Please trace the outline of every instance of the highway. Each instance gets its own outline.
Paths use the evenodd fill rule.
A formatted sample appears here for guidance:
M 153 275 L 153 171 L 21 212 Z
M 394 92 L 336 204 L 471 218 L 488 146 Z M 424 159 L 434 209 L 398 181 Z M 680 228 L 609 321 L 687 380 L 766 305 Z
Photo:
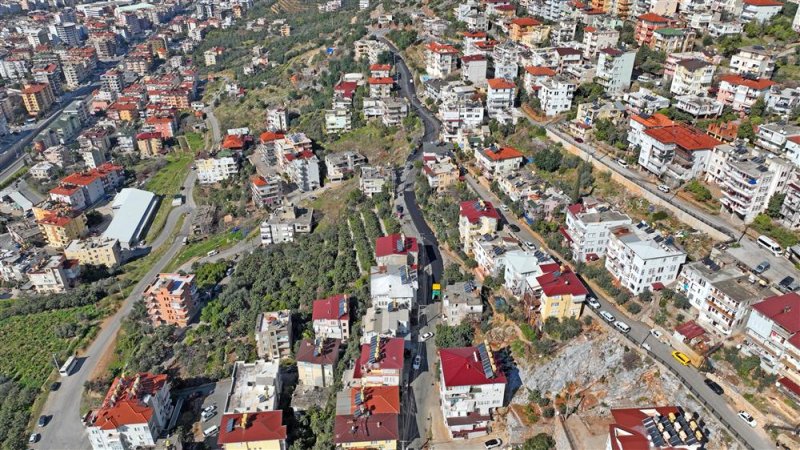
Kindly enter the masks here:
M 672 348 L 659 342 L 655 339 L 648 339 L 650 329 L 647 325 L 629 318 L 617 308 L 616 303 L 611 299 L 593 293 L 604 309 L 629 325 L 632 330 L 628 333 L 634 342 L 640 344 L 646 341 L 651 348 L 651 353 L 672 370 L 681 375 L 683 384 L 694 390 L 708 408 L 714 411 L 721 421 L 736 430 L 753 449 L 762 449 L 773 448 L 760 429 L 752 429 L 741 419 L 725 400 L 725 398 L 714 393 L 704 384 L 704 375 L 697 370 L 691 367 L 684 366 L 674 359 L 671 354 Z M 518 226 L 521 230 L 516 233 L 523 240 L 538 242 L 541 247 L 545 244 L 529 232 L 528 225 L 510 213 L 503 213 L 508 223 Z M 470 175 L 466 177 L 470 187 L 484 200 L 497 204 L 502 204 L 500 200 Z M 610 326 L 610 330 L 620 332 L 615 328 Z M 597 320 L 604 321 L 598 314 Z M 584 309 L 591 310 L 586 304 Z
M 192 171 L 188 175 L 183 184 L 187 199 L 186 204 L 172 210 L 162 231 L 152 244 L 152 252 L 170 241 L 166 251 L 135 286 L 114 315 L 106 321 L 93 342 L 81 356 L 80 361 L 71 375 L 67 377 L 61 377 L 61 388 L 50 394 L 41 413 L 52 417 L 46 427 L 35 429 L 42 435 L 41 440 L 32 448 L 43 449 L 66 449 L 75 450 L 91 448 L 83 426 L 79 408 L 85 382 L 93 375 L 99 363 L 107 352 L 113 351 L 116 336 L 123 320 L 131 311 L 135 301 L 139 300 L 147 287 L 159 272 L 163 270 L 182 248 L 182 237 L 190 234 L 192 221 L 196 208 L 192 193 L 197 175 Z M 176 239 L 171 235 L 182 214 L 187 215 Z

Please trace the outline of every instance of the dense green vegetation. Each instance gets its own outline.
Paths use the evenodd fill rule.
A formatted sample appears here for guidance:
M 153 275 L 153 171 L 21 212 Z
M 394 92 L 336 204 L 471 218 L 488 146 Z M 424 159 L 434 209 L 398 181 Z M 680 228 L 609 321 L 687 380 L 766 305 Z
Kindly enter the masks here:
M 435 341 L 437 348 L 443 348 L 464 347 L 472 345 L 474 337 L 474 329 L 470 323 L 465 322 L 457 326 L 451 326 L 444 324 L 437 324 L 435 334 Z
M 23 449 L 27 448 L 25 430 L 30 414 L 30 406 L 34 401 L 38 391 L 30 387 L 26 387 L 15 381 L 4 377 L 0 377 L 0 448 L 10 450 Z

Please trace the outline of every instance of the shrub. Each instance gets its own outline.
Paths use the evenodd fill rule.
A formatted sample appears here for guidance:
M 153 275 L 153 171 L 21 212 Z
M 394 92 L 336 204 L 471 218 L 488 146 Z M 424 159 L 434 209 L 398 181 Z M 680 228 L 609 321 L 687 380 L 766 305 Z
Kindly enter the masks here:
M 626 309 L 633 314 L 638 314 L 642 309 L 641 305 L 639 303 L 631 301 L 626 305 Z

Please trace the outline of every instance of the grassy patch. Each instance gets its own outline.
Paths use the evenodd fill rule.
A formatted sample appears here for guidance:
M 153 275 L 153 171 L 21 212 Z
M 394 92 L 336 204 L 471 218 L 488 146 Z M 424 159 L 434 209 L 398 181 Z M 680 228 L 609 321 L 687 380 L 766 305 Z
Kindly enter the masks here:
M 187 132 L 184 136 L 191 150 L 196 153 L 204 149 L 205 145 L 205 139 L 203 134 L 194 132 Z
M 336 140 L 325 146 L 327 151 L 338 152 L 349 150 L 355 150 L 366 156 L 370 164 L 399 163 L 404 161 L 409 151 L 409 137 L 413 134 L 418 134 L 418 127 L 413 128 L 410 133 L 401 127 L 384 127 L 376 122 L 369 122 L 367 125 L 342 135 Z
M 222 233 L 215 235 L 201 241 L 186 245 L 178 254 L 168 266 L 166 271 L 176 270 L 184 264 L 194 258 L 199 257 L 206 256 L 208 252 L 215 250 L 219 250 L 230 247 L 245 238 L 241 231 L 231 232 L 226 231 Z
M 167 156 L 168 164 L 153 175 L 149 181 L 145 184 L 145 189 L 163 197 L 161 201 L 146 236 L 146 241 L 150 242 L 157 237 L 162 230 L 169 214 L 172 209 L 172 197 L 179 192 L 191 164 L 195 157 L 190 154 L 173 154 Z
M 344 206 L 350 193 L 358 188 L 358 181 L 354 178 L 343 182 L 334 188 L 319 194 L 316 200 L 311 201 L 307 203 L 308 207 L 312 208 L 317 212 L 321 213 L 322 217 L 319 223 L 318 228 L 324 227 L 331 224 L 335 224 L 338 219 L 344 211 L 343 204 Z
M 98 316 L 95 306 L 91 305 L 83 307 L 48 311 L 40 313 L 13 317 L 0 321 L 0 334 L 3 338 L 3 344 L 0 348 L 0 373 L 19 380 L 21 384 L 29 387 L 38 388 L 42 386 L 54 369 L 52 355 L 57 354 L 62 359 L 79 347 L 94 334 L 92 329 L 96 326 L 90 322 Z M 75 335 L 70 337 L 62 331 L 60 327 L 78 323 Z

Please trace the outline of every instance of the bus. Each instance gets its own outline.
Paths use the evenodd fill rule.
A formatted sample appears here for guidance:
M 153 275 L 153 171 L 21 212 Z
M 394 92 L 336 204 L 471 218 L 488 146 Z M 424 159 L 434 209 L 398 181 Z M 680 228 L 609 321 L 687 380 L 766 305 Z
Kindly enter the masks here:
M 762 235 L 757 238 L 757 243 L 764 248 L 770 251 L 774 256 L 779 257 L 783 255 L 783 250 L 781 246 L 776 242 L 767 236 Z
M 60 376 L 69 376 L 74 368 L 77 361 L 75 355 L 69 357 L 59 370 Z

